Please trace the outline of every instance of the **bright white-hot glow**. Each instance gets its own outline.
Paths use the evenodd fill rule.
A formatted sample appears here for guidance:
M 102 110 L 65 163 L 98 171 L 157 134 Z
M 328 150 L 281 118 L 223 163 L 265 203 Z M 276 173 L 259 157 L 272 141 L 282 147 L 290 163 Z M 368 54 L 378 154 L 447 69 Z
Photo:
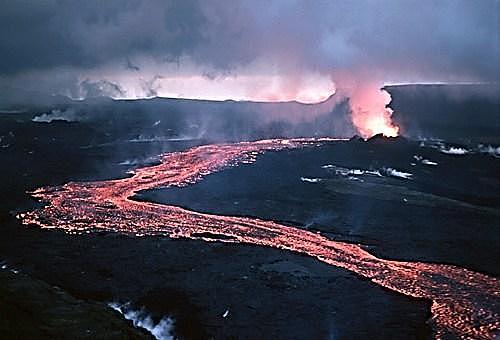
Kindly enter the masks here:
M 392 122 L 391 118 L 393 110 L 385 106 L 390 103 L 391 98 L 388 92 L 382 90 L 378 90 L 378 87 L 359 87 L 354 90 L 350 96 L 353 123 L 363 137 L 367 138 L 380 133 L 388 137 L 396 137 L 399 133 L 399 127 Z
M 315 103 L 323 101 L 335 93 L 335 84 L 327 74 L 311 73 L 304 75 L 292 77 L 274 70 L 262 71 L 250 66 L 236 74 L 222 74 L 201 69 L 189 61 L 182 59 L 178 68 L 168 64 L 157 65 L 152 62 L 142 67 L 140 73 L 129 71 L 107 69 L 87 75 L 85 79 L 92 81 L 99 81 L 103 79 L 112 83 L 118 84 L 123 91 L 120 95 L 114 94 L 113 97 L 117 99 L 132 99 L 152 97 L 161 97 L 214 100 L 242 100 L 267 102 L 282 101 L 296 101 L 304 103 Z

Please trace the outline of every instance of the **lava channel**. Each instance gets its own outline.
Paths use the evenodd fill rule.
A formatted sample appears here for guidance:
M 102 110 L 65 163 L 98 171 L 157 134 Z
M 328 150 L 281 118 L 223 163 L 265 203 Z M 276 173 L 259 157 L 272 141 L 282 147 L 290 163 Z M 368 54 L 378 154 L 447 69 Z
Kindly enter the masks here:
M 346 269 L 368 279 L 377 284 L 404 295 L 431 300 L 431 324 L 436 338 L 491 339 L 499 334 L 500 322 L 500 287 L 498 279 L 455 266 L 430 263 L 394 261 L 377 258 L 357 245 L 331 240 L 316 233 L 256 218 L 221 216 L 196 212 L 174 206 L 135 201 L 130 198 L 139 191 L 161 187 L 186 186 L 201 180 L 206 175 L 238 164 L 254 162 L 259 154 L 270 151 L 313 146 L 323 143 L 325 139 L 277 139 L 229 144 L 221 144 L 198 146 L 185 151 L 163 154 L 159 165 L 136 169 L 131 177 L 123 179 L 91 182 L 71 182 L 61 186 L 40 188 L 30 194 L 46 203 L 43 208 L 21 214 L 17 217 L 26 225 L 36 225 L 42 228 L 59 228 L 71 233 L 86 233 L 105 230 L 136 235 L 160 235 L 175 238 L 188 238 L 212 241 L 252 244 L 288 250 L 308 255 L 328 264 Z M 205 235 L 220 235 L 215 237 Z

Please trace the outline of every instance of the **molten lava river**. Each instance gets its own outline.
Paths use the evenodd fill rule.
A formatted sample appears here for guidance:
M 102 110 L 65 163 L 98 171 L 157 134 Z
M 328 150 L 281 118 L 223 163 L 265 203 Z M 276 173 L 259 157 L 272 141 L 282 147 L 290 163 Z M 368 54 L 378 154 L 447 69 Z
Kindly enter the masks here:
M 114 231 L 140 236 L 147 235 L 161 235 L 176 238 L 187 238 L 226 242 L 244 243 L 277 248 L 306 254 L 330 265 L 344 268 L 370 280 L 374 283 L 399 293 L 418 298 L 431 299 L 432 322 L 435 338 L 489 339 L 499 335 L 500 322 L 499 302 L 500 292 L 500 280 L 456 266 L 428 263 L 391 261 L 375 257 L 358 245 L 334 241 L 319 234 L 269 221 L 254 218 L 221 216 L 196 212 L 173 206 L 136 201 L 130 198 L 136 193 L 142 190 L 161 187 L 186 186 L 201 180 L 206 175 L 225 168 L 255 161 L 257 155 L 267 151 L 316 146 L 326 141 L 323 139 L 292 139 L 288 140 L 271 140 L 199 146 L 186 151 L 164 154 L 159 165 L 136 169 L 131 177 L 123 179 L 81 183 L 71 182 L 59 187 L 38 188 L 31 194 L 46 203 L 44 208 L 17 215 L 24 225 L 39 225 L 43 228 L 61 228 L 71 233 L 84 233 L 101 230 Z

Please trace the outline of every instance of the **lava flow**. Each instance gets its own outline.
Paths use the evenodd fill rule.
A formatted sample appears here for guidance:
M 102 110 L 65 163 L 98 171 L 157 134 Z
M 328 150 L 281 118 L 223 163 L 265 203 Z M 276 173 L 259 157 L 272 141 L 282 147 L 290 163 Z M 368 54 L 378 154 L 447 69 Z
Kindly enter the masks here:
M 103 230 L 114 231 L 138 235 L 164 235 L 175 238 L 181 237 L 214 241 L 245 243 L 278 248 L 306 254 L 331 265 L 341 267 L 367 278 L 377 284 L 405 295 L 432 300 L 432 324 L 436 338 L 454 337 L 459 338 L 487 339 L 494 338 L 500 327 L 500 282 L 495 278 L 454 266 L 428 263 L 391 261 L 377 258 L 357 245 L 331 240 L 316 233 L 255 218 L 220 216 L 200 213 L 173 206 L 136 201 L 130 198 L 140 190 L 173 186 L 185 186 L 199 181 L 204 176 L 227 167 L 255 161 L 257 155 L 263 152 L 317 145 L 324 141 L 312 139 L 294 139 L 290 140 L 271 140 L 202 146 L 163 155 L 160 164 L 135 170 L 133 176 L 124 179 L 82 183 L 71 182 L 59 187 L 42 188 L 31 193 L 48 204 L 44 208 L 18 215 L 24 224 L 34 224 L 44 228 L 61 228 L 73 233 L 79 233 Z

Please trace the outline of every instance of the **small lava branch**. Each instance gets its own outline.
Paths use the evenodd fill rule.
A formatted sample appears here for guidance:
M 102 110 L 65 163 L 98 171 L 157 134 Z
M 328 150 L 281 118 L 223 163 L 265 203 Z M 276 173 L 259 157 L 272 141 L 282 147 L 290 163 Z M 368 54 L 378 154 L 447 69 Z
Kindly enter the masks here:
M 306 254 L 331 265 L 341 267 L 367 278 L 379 285 L 405 295 L 432 300 L 432 324 L 436 338 L 493 339 L 500 329 L 499 300 L 500 296 L 499 281 L 495 278 L 455 266 L 426 263 L 389 261 L 373 256 L 358 245 L 333 241 L 316 233 L 255 218 L 223 216 L 200 213 L 173 206 L 135 201 L 130 198 L 139 191 L 158 187 L 185 186 L 199 181 L 206 175 L 225 168 L 255 161 L 257 156 L 263 152 L 305 147 L 313 147 L 326 141 L 319 139 L 288 139 L 199 146 L 182 152 L 176 152 L 163 155 L 160 164 L 135 170 L 131 177 L 117 180 L 80 183 L 71 182 L 60 187 L 51 187 L 35 190 L 32 195 L 47 203 L 44 208 L 17 215 L 24 224 L 33 224 L 45 228 L 61 228 L 70 233 L 84 233 L 99 230 L 113 231 L 136 235 L 157 235 L 198 239 L 210 241 L 245 243 L 284 249 Z

